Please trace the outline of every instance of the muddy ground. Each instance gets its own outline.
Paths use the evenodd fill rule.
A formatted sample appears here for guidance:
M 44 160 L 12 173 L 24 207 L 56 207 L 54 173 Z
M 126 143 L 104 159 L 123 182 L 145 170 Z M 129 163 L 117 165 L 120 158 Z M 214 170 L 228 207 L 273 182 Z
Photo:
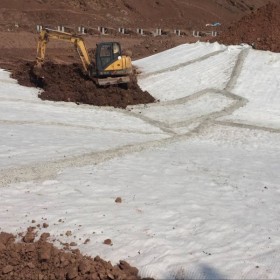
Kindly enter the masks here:
M 128 86 L 124 85 L 117 85 L 101 87 L 97 86 L 93 80 L 83 73 L 82 69 L 82 65 L 76 64 L 55 64 L 51 62 L 46 62 L 41 69 L 39 77 L 34 69 L 34 63 L 26 63 L 23 62 L 18 64 L 18 68 L 13 71 L 12 77 L 18 80 L 21 85 L 28 86 L 38 87 L 44 90 L 39 96 L 42 100 L 60 101 L 80 103 L 99 106 L 112 106 L 116 108 L 125 108 L 129 105 L 153 103 L 155 100 L 148 92 L 142 91 L 138 85 L 135 77 L 132 77 L 131 81 Z
M 138 269 L 130 266 L 127 262 L 121 261 L 115 266 L 97 256 L 93 258 L 87 256 L 83 256 L 78 249 L 72 249 L 76 244 L 67 245 L 67 250 L 58 249 L 49 242 L 47 240 L 50 235 L 44 232 L 37 241 L 34 241 L 36 236 L 35 227 L 30 227 L 22 237 L 20 242 L 15 242 L 15 236 L 11 234 L 2 232 L 0 234 L 0 280 L 73 280 L 111 280 L 115 279 L 124 280 L 128 279 L 135 280 L 141 279 L 138 275 Z

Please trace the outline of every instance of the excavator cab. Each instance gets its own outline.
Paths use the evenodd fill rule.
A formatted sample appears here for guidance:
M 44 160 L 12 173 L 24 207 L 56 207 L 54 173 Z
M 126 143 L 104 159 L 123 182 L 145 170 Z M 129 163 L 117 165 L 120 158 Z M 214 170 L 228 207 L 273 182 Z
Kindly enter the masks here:
M 115 42 L 105 42 L 107 43 L 103 43 L 97 44 L 96 57 L 97 72 L 103 72 L 109 65 L 118 60 L 121 56 L 121 48 L 119 43 Z
M 121 45 L 117 42 L 104 42 L 96 45 L 95 61 L 95 65 L 96 77 L 98 77 L 98 83 L 101 84 L 109 82 L 112 84 L 112 81 L 115 80 L 119 83 L 128 83 L 130 80 L 129 76 L 132 72 L 132 68 L 131 61 L 130 57 L 122 56 Z

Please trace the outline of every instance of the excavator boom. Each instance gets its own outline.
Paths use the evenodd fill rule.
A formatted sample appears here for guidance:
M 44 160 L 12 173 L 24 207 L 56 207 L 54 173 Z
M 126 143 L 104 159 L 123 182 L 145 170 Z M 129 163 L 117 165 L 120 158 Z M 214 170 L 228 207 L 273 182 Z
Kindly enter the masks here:
M 80 58 L 83 65 L 84 70 L 87 72 L 89 71 L 91 63 L 89 55 L 84 42 L 83 38 L 79 36 L 71 34 L 71 33 L 62 32 L 50 29 L 44 28 L 41 32 L 39 38 L 38 46 L 37 47 L 37 52 L 36 65 L 40 67 L 44 62 L 45 59 L 46 47 L 50 39 L 56 40 L 60 40 L 66 42 L 68 42 L 74 44 L 76 50 L 79 55 Z

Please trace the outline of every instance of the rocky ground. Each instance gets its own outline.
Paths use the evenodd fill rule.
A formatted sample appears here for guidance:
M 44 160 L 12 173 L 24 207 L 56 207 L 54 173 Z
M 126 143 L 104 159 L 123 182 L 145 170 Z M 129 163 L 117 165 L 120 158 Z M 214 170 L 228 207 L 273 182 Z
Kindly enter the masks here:
M 64 249 L 55 248 L 52 243 L 48 242 L 49 234 L 44 232 L 36 242 L 36 227 L 30 227 L 27 231 L 21 238 L 21 242 L 15 242 L 15 236 L 11 234 L 3 232 L 0 233 L 0 279 L 3 280 L 28 280 L 45 280 L 50 279 L 69 280 L 73 279 L 80 280 L 106 279 L 110 280 L 117 279 L 122 280 L 129 279 L 134 280 L 141 279 L 138 275 L 138 271 L 135 267 L 131 267 L 126 261 L 120 261 L 115 267 L 109 262 L 103 260 L 97 256 L 94 259 L 90 257 L 82 255 L 78 249 L 71 249 L 76 243 L 66 244 Z

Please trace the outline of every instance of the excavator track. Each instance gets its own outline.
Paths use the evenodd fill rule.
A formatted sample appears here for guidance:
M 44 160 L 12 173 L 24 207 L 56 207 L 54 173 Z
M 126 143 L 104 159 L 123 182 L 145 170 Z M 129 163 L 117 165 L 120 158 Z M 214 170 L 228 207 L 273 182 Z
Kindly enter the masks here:
M 131 82 L 131 80 L 129 76 L 124 76 L 126 77 L 115 77 L 99 78 L 95 78 L 93 79 L 95 83 L 99 86 L 105 86 L 121 84 L 127 84 Z

